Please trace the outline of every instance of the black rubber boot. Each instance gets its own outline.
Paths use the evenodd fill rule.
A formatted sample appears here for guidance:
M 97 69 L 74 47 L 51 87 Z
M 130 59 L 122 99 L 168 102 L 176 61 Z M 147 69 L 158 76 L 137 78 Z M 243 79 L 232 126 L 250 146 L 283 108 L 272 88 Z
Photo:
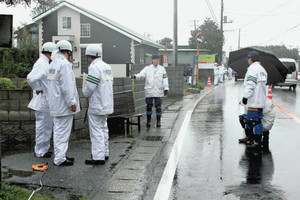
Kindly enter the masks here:
M 239 139 L 239 143 L 246 143 L 251 140 L 252 130 L 246 129 L 245 130 L 246 137 L 241 139 Z
M 147 122 L 146 126 L 149 127 L 151 126 L 151 115 L 147 115 Z
M 158 116 L 157 114 L 157 127 L 161 127 L 161 116 Z
M 252 149 L 260 149 L 261 147 L 261 141 L 262 135 L 254 135 L 254 137 L 253 135 L 254 139 L 253 143 L 247 143 L 247 148 Z

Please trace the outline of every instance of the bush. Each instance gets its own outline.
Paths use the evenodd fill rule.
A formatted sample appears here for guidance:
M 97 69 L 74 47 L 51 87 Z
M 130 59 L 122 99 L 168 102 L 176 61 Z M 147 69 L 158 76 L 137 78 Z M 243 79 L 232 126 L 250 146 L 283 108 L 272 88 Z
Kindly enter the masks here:
M 201 90 L 205 88 L 204 87 L 201 83 L 198 82 L 198 84 L 197 82 L 195 88 L 197 88 Z
M 12 82 L 10 79 L 6 78 L 0 78 L 0 89 L 16 89 L 16 87 Z
M 21 84 L 20 88 L 23 89 L 30 89 L 31 88 L 28 83 L 27 80 L 24 80 Z

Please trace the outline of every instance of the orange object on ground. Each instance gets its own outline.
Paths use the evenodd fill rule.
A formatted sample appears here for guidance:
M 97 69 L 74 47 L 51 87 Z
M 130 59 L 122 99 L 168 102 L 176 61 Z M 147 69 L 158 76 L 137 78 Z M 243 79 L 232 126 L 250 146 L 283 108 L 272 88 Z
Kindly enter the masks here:
M 207 87 L 212 87 L 211 82 L 211 78 L 209 76 L 208 78 Z
M 42 172 L 48 169 L 48 165 L 44 164 L 34 164 L 36 165 L 32 165 L 32 170 L 35 171 L 42 171 Z
M 272 100 L 272 95 L 271 86 L 269 86 L 268 93 L 267 97 Z

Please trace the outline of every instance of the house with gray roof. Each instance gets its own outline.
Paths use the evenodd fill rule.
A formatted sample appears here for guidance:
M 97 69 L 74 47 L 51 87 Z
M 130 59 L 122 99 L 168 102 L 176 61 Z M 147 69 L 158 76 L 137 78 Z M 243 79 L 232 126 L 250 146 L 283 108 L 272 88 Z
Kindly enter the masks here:
M 85 54 L 85 50 L 88 44 L 95 43 L 101 45 L 103 50 L 103 61 L 109 64 L 113 67 L 114 74 L 116 77 L 124 75 L 126 70 L 125 63 L 135 63 L 133 64 L 147 63 L 151 62 L 151 55 L 158 52 L 159 49 L 165 48 L 165 47 L 148 38 L 117 23 L 105 17 L 68 2 L 66 1 L 61 1 L 57 6 L 33 18 L 34 22 L 38 24 L 39 40 L 40 50 L 43 43 L 50 41 L 57 43 L 60 40 L 68 40 L 73 45 L 73 69 L 76 77 L 80 76 L 88 71 L 88 62 Z

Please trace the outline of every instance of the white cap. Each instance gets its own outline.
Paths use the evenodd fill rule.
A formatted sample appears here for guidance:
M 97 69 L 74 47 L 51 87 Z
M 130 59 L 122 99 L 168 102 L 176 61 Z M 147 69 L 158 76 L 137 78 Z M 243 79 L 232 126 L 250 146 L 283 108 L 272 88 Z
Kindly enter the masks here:
M 72 51 L 72 46 L 70 42 L 66 40 L 60 40 L 56 45 L 57 49 L 61 51 L 66 50 L 73 52 Z
M 101 49 L 100 45 L 95 44 L 91 44 L 87 46 L 85 53 L 86 56 L 93 56 L 100 57 L 102 54 L 102 47 Z
M 47 42 L 43 44 L 42 49 L 42 53 L 52 53 L 56 48 L 56 47 L 55 43 L 51 42 Z

